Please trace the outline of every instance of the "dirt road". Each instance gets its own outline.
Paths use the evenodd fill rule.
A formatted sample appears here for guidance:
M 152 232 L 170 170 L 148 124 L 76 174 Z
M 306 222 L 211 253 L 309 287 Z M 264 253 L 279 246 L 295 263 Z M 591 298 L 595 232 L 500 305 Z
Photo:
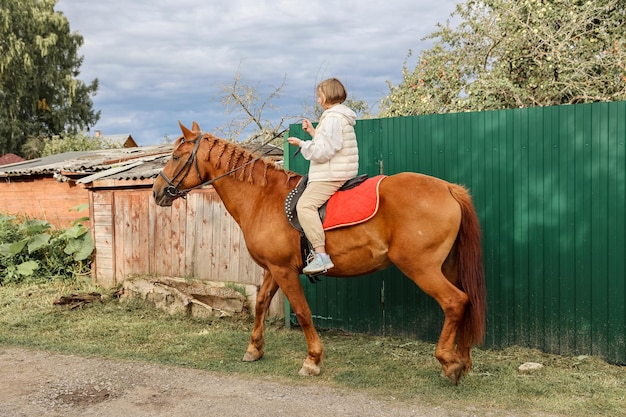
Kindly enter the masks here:
M 286 386 L 268 379 L 225 375 L 204 371 L 136 362 L 83 357 L 8 347 L 0 347 L 0 416 L 7 417 L 56 416 L 128 417 L 263 416 L 317 417 L 334 416 L 416 416 L 441 417 L 448 416 L 444 410 L 390 399 L 371 398 L 363 394 L 317 386 L 314 378 L 298 386 Z M 470 415 L 454 413 L 455 416 Z

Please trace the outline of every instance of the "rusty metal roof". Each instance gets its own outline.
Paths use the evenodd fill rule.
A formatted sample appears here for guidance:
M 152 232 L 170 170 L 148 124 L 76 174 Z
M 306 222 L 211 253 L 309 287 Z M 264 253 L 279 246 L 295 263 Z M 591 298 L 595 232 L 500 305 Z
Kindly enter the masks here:
M 0 156 L 0 166 L 3 165 L 7 165 L 21 162 L 25 161 L 25 159 L 19 156 L 12 153 L 9 153 L 2 156 Z

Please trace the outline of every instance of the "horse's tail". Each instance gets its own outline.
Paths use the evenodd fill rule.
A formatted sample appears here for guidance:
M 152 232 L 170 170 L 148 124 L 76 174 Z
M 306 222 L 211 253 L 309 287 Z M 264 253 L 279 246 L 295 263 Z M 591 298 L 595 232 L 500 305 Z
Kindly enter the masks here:
M 465 292 L 469 299 L 469 302 L 460 330 L 469 344 L 480 344 L 484 343 L 486 320 L 486 289 L 484 269 L 482 258 L 481 235 L 479 220 L 469 193 L 464 187 L 452 183 L 449 188 L 452 195 L 461 207 L 462 217 L 456 243 L 457 247 L 457 259 L 458 285 L 461 290 Z

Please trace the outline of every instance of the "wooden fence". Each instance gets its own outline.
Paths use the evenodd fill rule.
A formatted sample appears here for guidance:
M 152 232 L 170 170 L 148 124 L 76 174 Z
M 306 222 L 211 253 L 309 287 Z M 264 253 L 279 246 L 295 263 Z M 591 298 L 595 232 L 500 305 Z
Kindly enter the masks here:
M 186 199 L 177 199 L 171 207 L 160 207 L 155 204 L 150 187 L 144 186 L 134 188 L 90 189 L 90 207 L 96 251 L 93 272 L 97 283 L 107 287 L 115 286 L 126 278 L 137 276 L 170 276 L 239 284 L 249 286 L 248 291 L 253 303 L 257 287 L 262 283 L 263 271 L 249 256 L 240 228 L 225 209 L 212 187 L 191 192 Z M 272 305 L 270 314 L 283 314 L 282 294 L 278 294 Z

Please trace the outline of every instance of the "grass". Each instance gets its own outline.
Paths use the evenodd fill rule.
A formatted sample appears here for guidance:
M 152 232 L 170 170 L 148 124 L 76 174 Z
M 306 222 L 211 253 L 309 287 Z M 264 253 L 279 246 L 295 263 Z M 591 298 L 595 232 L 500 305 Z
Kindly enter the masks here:
M 383 398 L 394 398 L 401 401 L 418 401 L 422 404 L 443 407 L 453 413 L 472 411 L 480 415 L 501 415 L 568 416 L 577 417 L 626 415 L 626 368 L 608 364 L 597 357 L 568 357 L 545 354 L 532 349 L 512 348 L 501 350 L 474 349 L 474 370 L 456 386 L 440 376 L 440 367 L 433 355 L 435 345 L 407 338 L 371 336 L 334 331 L 319 331 L 325 346 L 325 356 L 320 377 L 303 378 L 296 375 L 306 355 L 306 343 L 300 329 L 285 329 L 277 322 L 269 322 L 266 334 L 266 351 L 264 359 L 250 364 L 241 361 L 248 342 L 252 325 L 251 321 L 228 319 L 210 320 L 168 315 L 140 302 L 121 302 L 115 299 L 73 310 L 63 306 L 53 306 L 52 301 L 62 295 L 99 290 L 84 285 L 52 283 L 48 284 L 0 287 L 0 345 L 28 347 L 66 353 L 153 362 L 275 380 L 282 383 L 315 386 L 322 385 L 362 391 Z M 527 361 L 540 362 L 546 367 L 531 375 L 519 374 L 517 367 Z

